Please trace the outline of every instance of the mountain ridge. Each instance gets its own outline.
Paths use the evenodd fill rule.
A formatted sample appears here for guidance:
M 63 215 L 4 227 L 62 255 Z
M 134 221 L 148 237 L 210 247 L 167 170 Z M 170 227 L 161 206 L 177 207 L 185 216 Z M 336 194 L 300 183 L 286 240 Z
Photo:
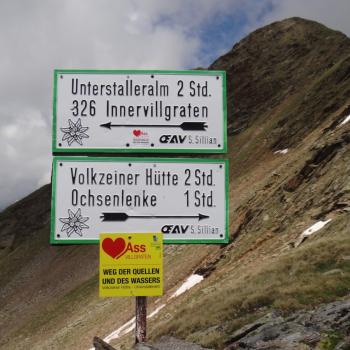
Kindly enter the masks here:
M 265 114 L 265 110 L 271 110 L 277 104 L 281 104 L 287 95 L 294 95 L 300 87 L 306 82 L 345 59 L 349 59 L 350 51 L 350 39 L 340 32 L 330 30 L 319 23 L 295 17 L 283 21 L 275 22 L 266 27 L 258 29 L 236 44 L 231 51 L 214 61 L 209 69 L 225 69 L 228 74 L 228 116 L 234 115 L 234 121 L 229 116 L 229 123 L 228 130 L 230 134 L 237 133 L 243 130 L 245 125 L 249 125 L 250 119 L 255 118 Z M 342 52 L 340 58 L 336 57 L 336 53 Z M 300 64 L 302 60 L 305 64 Z

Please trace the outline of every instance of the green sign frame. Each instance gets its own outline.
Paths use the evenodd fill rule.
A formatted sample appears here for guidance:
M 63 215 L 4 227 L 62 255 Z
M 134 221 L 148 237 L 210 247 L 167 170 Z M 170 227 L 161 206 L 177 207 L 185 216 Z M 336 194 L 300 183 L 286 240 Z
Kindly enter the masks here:
M 117 153 L 166 153 L 170 154 L 175 153 L 220 154 L 227 153 L 227 108 L 226 71 L 208 70 L 125 70 L 99 70 L 77 69 L 54 69 L 54 75 L 53 98 L 53 113 L 52 136 L 52 153 L 55 155 L 73 154 L 80 155 L 101 153 L 107 155 Z M 223 105 L 223 147 L 219 149 L 212 149 L 172 148 L 166 148 L 158 149 L 150 147 L 146 148 L 76 148 L 72 147 L 68 149 L 56 147 L 57 141 L 57 82 L 60 74 L 143 74 L 161 74 L 174 75 L 178 74 L 189 75 L 214 75 L 222 77 Z
M 117 157 L 88 157 L 79 156 L 75 157 L 67 156 L 57 156 L 53 158 L 52 177 L 51 215 L 50 230 L 50 244 L 98 244 L 99 240 L 80 239 L 72 240 L 56 239 L 55 225 L 56 221 L 56 197 L 57 171 L 58 163 L 61 161 L 70 161 L 74 162 L 76 161 L 87 162 L 91 161 L 98 162 L 137 162 L 144 163 L 148 162 L 171 163 L 224 163 L 225 165 L 225 236 L 221 239 L 214 239 L 195 240 L 191 239 L 179 240 L 168 240 L 164 239 L 163 244 L 205 244 L 209 243 L 214 244 L 225 244 L 229 242 L 229 163 L 227 159 L 197 158 L 155 158 Z

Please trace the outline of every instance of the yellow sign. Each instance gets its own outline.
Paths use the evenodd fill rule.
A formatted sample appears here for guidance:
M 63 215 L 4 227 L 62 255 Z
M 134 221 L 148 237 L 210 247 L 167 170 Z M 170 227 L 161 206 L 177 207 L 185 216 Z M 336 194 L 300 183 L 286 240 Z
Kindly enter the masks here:
M 138 233 L 108 234 L 102 233 L 100 236 L 100 265 L 99 288 L 100 297 L 125 296 L 159 296 L 163 294 L 163 238 L 161 233 Z

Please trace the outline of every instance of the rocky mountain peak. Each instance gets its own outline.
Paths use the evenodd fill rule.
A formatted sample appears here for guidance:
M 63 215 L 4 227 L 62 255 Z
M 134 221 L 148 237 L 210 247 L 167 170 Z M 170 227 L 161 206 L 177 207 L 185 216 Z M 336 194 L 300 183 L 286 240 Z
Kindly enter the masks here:
M 350 39 L 340 32 L 332 30 L 319 23 L 295 17 L 268 25 L 253 32 L 239 42 L 226 54 L 219 58 L 211 65 L 209 69 L 222 69 L 227 71 L 228 77 L 228 103 L 229 133 L 234 134 L 246 129 L 254 121 L 262 117 L 268 118 L 274 108 L 284 101 L 301 93 L 307 95 L 308 89 L 322 78 L 322 74 L 327 74 L 332 69 L 337 71 L 337 64 L 350 56 Z

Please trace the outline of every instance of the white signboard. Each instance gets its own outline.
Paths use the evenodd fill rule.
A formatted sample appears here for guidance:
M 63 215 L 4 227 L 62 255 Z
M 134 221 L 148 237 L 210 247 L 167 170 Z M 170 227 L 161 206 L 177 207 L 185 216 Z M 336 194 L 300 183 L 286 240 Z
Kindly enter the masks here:
M 69 152 L 73 153 L 122 152 L 186 152 L 225 153 L 227 148 L 226 135 L 226 88 L 225 71 L 138 71 L 56 70 L 54 78 L 54 100 L 53 153 Z
M 101 232 L 163 232 L 165 243 L 228 243 L 228 168 L 226 160 L 212 159 L 118 158 L 68 157 L 54 157 L 52 186 L 53 186 L 51 222 L 51 243 L 57 244 L 84 243 L 97 243 Z

